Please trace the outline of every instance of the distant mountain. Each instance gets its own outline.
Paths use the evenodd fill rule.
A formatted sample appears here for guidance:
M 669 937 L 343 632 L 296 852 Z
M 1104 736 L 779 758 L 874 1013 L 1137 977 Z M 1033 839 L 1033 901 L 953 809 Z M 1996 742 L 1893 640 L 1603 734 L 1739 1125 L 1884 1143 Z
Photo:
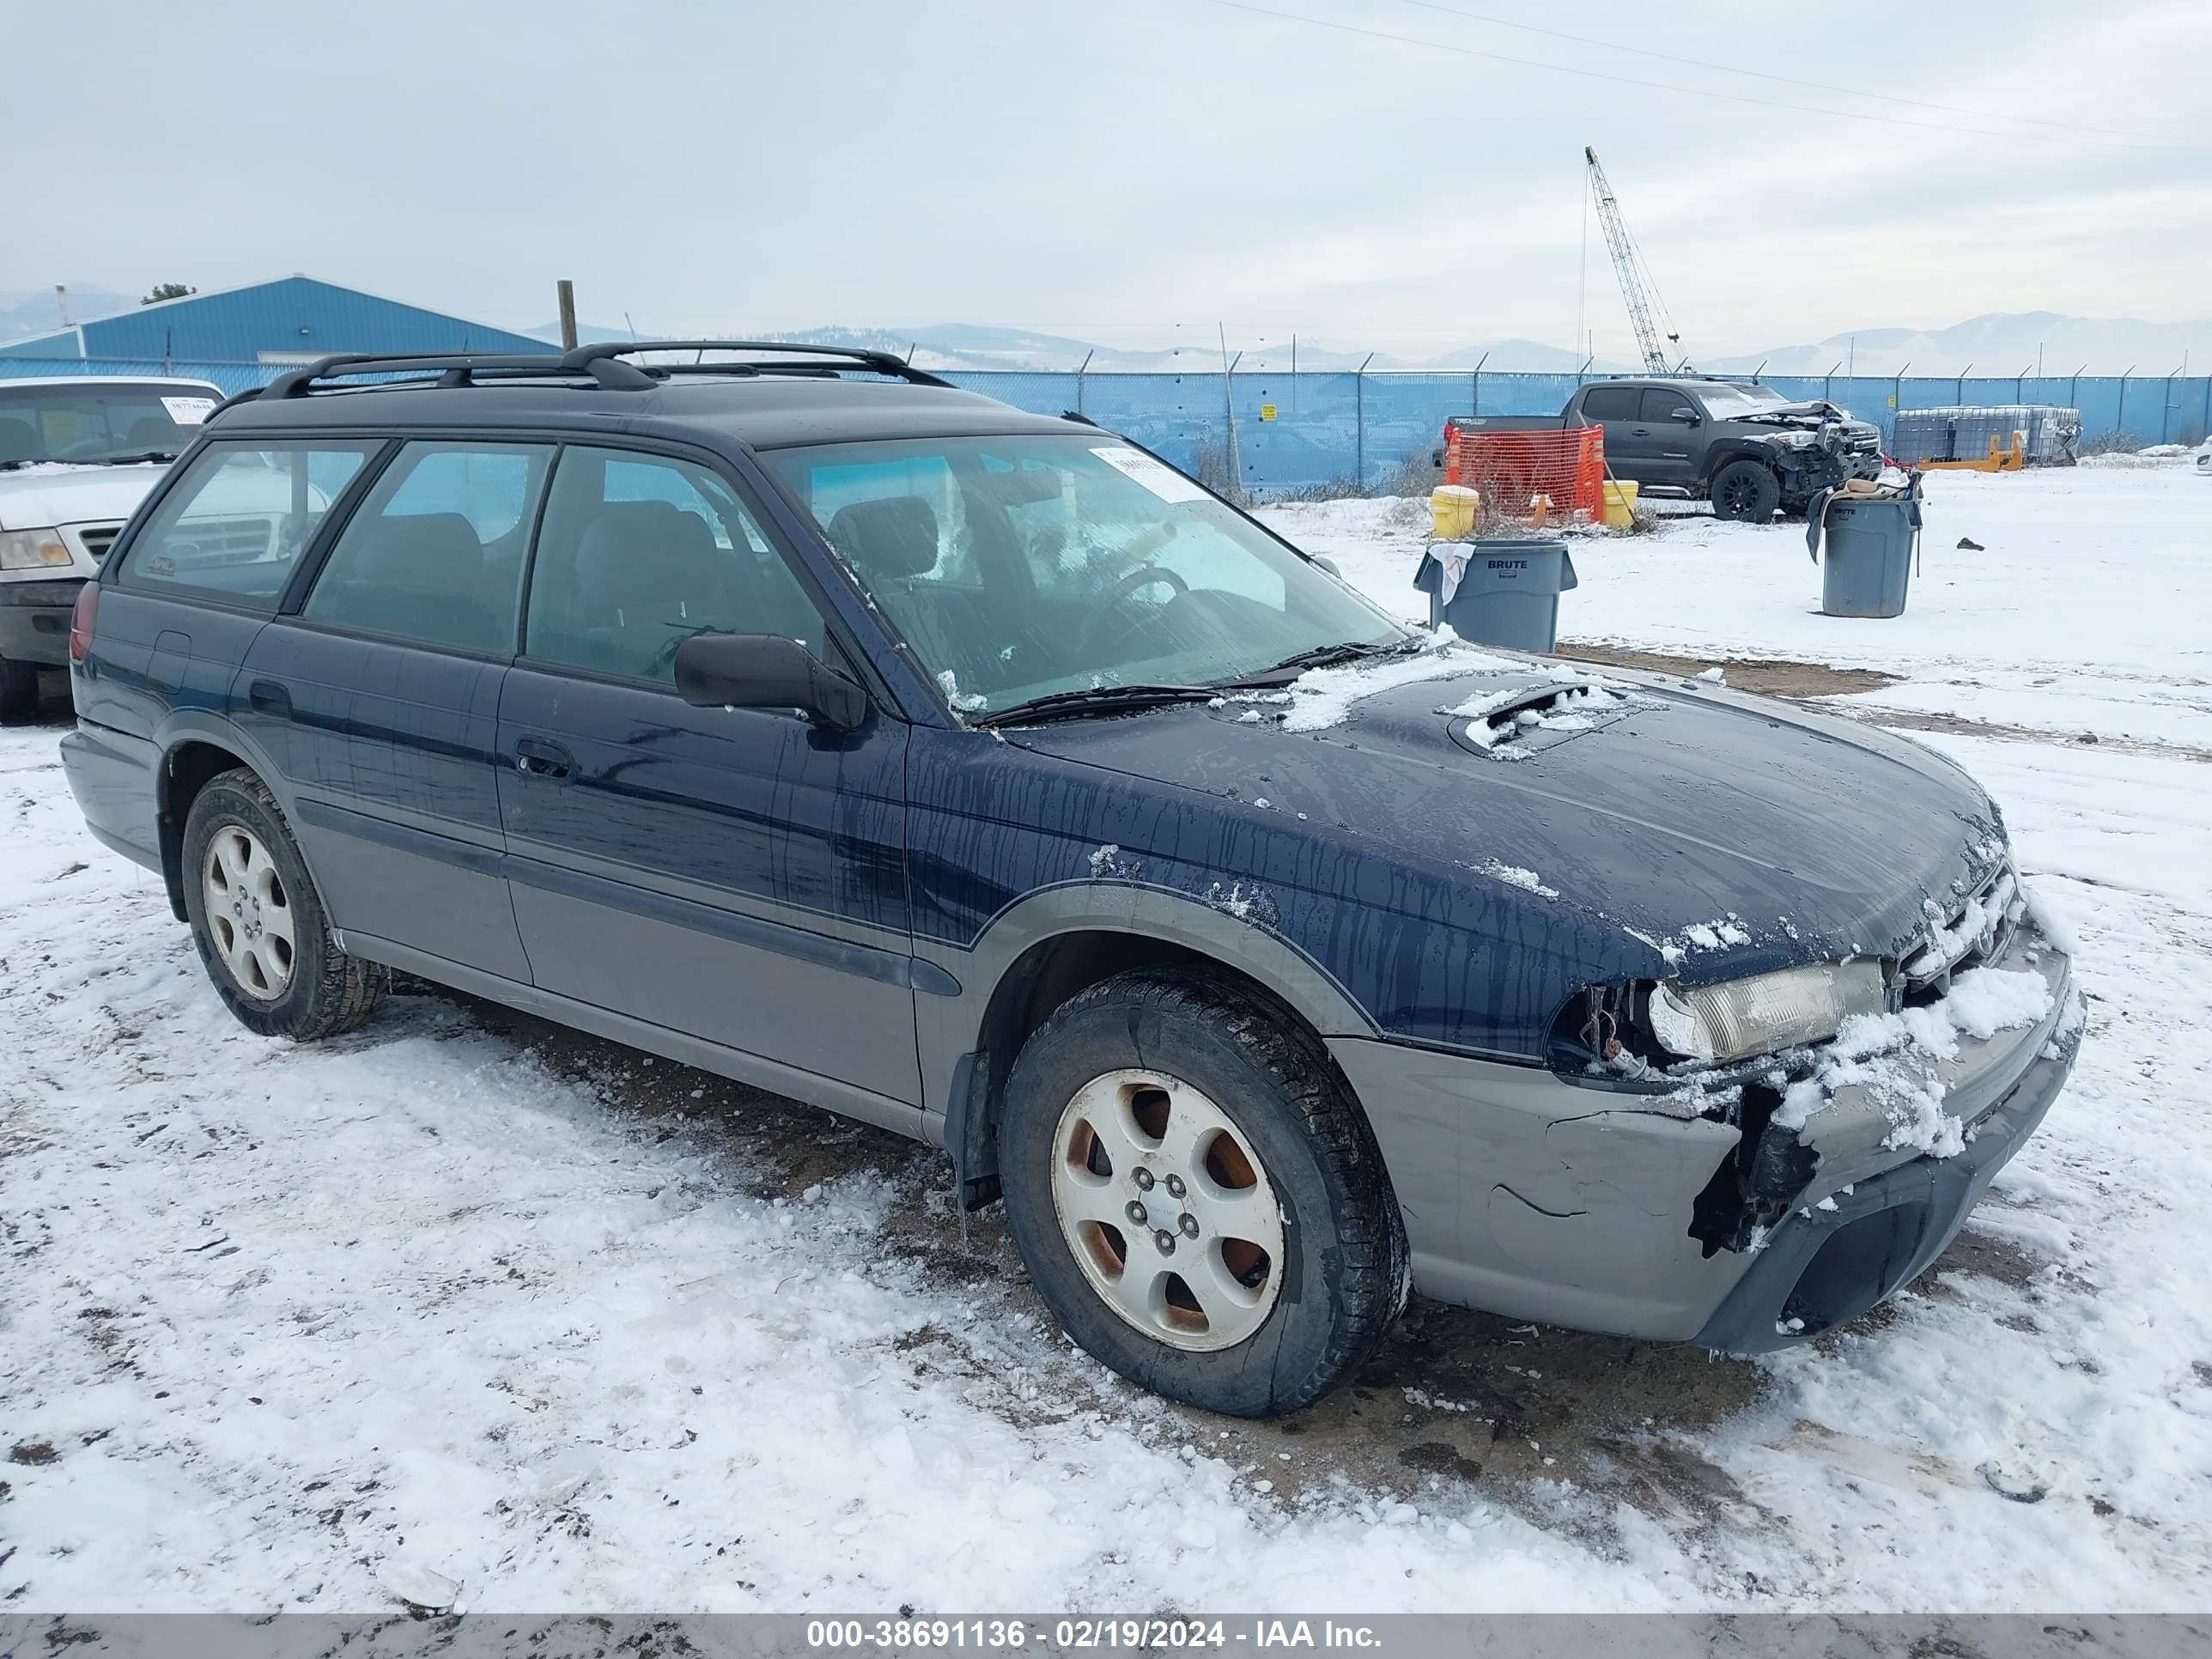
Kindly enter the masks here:
M 650 334 L 642 332 L 634 337 L 629 328 L 580 323 L 578 326 L 579 344 L 594 344 L 612 342 L 627 342 L 634 337 L 651 337 Z M 544 340 L 550 344 L 558 344 L 561 336 L 558 319 L 520 331 Z
M 1430 370 L 1472 370 L 1480 365 L 1488 371 L 1572 374 L 1583 366 L 1583 354 L 1520 338 L 1510 338 L 1483 345 L 1470 345 L 1421 363 L 1416 367 Z M 1589 364 L 1591 374 L 1624 372 L 1640 368 L 1640 364 L 1601 357 Z
M 1824 374 L 1840 362 L 1839 372 L 1885 376 L 1909 368 L 1914 375 L 1960 374 L 1971 368 L 1976 376 L 2118 374 L 2131 369 L 2142 375 L 2165 375 L 2187 362 L 2197 374 L 2212 371 L 2212 319 L 2169 324 L 2075 317 L 2046 312 L 1984 314 L 1937 331 L 1890 327 L 1836 334 L 1816 344 L 1778 347 L 1762 352 L 1695 359 L 1700 368 L 1735 372 L 1754 369 L 1763 362 L 1769 374 Z
M 57 331 L 63 326 L 55 294 L 51 288 L 21 293 L 0 293 L 0 344 Z M 138 297 L 90 285 L 71 285 L 67 293 L 70 322 L 80 323 L 128 310 L 138 303 Z

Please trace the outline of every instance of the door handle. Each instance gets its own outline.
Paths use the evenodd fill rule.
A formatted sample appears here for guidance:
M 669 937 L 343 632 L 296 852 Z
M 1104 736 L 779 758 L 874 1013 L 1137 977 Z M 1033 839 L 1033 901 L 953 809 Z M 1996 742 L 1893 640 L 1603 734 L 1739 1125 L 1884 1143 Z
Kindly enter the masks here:
M 248 706 L 256 712 L 273 718 L 289 720 L 292 714 L 292 705 L 288 689 L 282 684 L 268 679 L 256 679 L 250 684 L 248 690 Z
M 518 769 L 528 775 L 558 781 L 567 781 L 574 775 L 574 758 L 563 746 L 551 740 L 535 737 L 524 737 L 517 741 L 515 763 Z

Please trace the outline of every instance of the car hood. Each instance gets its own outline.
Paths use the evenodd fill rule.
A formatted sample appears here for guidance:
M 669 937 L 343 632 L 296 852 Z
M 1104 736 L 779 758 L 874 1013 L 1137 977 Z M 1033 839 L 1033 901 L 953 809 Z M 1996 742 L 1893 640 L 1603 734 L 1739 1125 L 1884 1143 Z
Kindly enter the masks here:
M 167 468 L 164 463 L 135 463 L 110 465 L 79 465 L 57 462 L 0 472 L 0 531 L 126 520 Z
M 1869 426 L 1870 422 L 1856 420 L 1846 410 L 1820 399 L 1764 406 L 1755 411 L 1730 416 L 1731 420 L 1750 424 L 1773 424 L 1796 427 L 1817 427 L 1834 422 L 1852 428 Z
M 1607 939 L 1588 969 L 1703 980 L 1859 953 L 1904 956 L 2006 856 L 2000 812 L 1968 775 L 1929 750 L 1873 727 L 1698 681 L 1480 657 L 1473 672 L 1451 670 L 1448 653 L 1430 653 L 1418 665 L 1385 665 L 1366 672 L 1339 670 L 1308 676 L 1289 691 L 1007 732 L 1010 740 L 1061 758 L 1241 802 L 1283 825 L 1366 855 L 1318 860 L 1340 882 L 1389 892 L 1383 865 L 1447 880 L 1398 884 L 1478 894 L 1483 931 L 1539 928 Z

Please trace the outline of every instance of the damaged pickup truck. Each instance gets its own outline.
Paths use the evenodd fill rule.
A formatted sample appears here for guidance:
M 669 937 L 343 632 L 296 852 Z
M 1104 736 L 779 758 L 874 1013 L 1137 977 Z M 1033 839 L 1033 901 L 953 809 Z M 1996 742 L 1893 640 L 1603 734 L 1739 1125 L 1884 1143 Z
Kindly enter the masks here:
M 1527 430 L 1601 425 L 1606 464 L 1613 477 L 1637 483 L 1644 490 L 1709 499 L 1720 519 L 1764 524 L 1777 513 L 1801 518 L 1814 496 L 1851 478 L 1875 478 L 1882 468 L 1880 428 L 1825 401 L 1793 402 L 1759 381 L 1670 377 L 1596 380 L 1579 388 L 1557 417 L 1453 416 L 1447 426 L 1472 430 Z
M 611 344 L 544 358 L 329 360 L 218 411 L 76 602 L 65 768 L 94 836 L 161 875 L 219 996 L 250 1030 L 306 1042 L 369 1021 L 398 969 L 944 1146 L 963 1203 L 1004 1205 L 1041 1296 L 1076 1342 L 1140 1384 L 1214 1410 L 1260 1417 L 1309 1404 L 1371 1356 L 1411 1291 L 1522 1317 L 1741 1352 L 1806 1340 L 1861 1313 L 1926 1267 L 2061 1089 L 2080 1036 L 2066 955 L 2027 907 L 1996 806 L 1958 767 L 1901 737 L 1716 685 L 1497 656 L 1401 626 L 1314 560 L 1152 456 L 1083 422 L 1024 414 L 877 355 L 765 344 L 700 362 L 690 342 L 674 368 Z M 237 556 L 232 480 L 284 479 L 301 510 Z

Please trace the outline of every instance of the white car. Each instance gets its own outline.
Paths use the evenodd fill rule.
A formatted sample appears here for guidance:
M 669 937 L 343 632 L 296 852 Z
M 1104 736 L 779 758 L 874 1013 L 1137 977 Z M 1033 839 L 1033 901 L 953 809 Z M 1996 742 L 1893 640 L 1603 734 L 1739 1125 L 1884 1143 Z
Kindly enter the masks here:
M 2209 440 L 2199 446 L 2193 454 L 2193 464 L 2196 473 L 2201 477 L 2212 478 L 2212 440 Z
M 0 380 L 0 720 L 22 719 L 36 706 L 40 670 L 66 665 L 70 617 L 78 588 L 94 574 L 126 520 L 224 396 L 217 386 L 194 379 L 78 377 Z

